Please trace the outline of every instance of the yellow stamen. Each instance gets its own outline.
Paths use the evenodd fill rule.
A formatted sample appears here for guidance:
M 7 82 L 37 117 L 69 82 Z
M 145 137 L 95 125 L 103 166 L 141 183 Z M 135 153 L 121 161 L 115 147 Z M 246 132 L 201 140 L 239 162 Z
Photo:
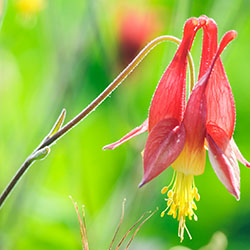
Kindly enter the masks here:
M 198 201 L 200 200 L 200 196 L 197 192 L 195 195 L 195 200 Z
M 173 191 L 171 189 L 167 194 L 167 195 L 169 198 L 173 197 Z
M 168 190 L 168 188 L 169 187 L 165 186 L 161 189 L 161 194 L 165 194 Z
M 177 171 L 174 171 L 174 173 L 170 183 L 168 186 L 164 186 L 161 190 L 161 193 L 164 194 L 168 191 L 169 188 L 172 184 L 175 178 L 175 172 Z M 143 151 L 144 153 L 144 150 Z
M 192 218 L 197 222 L 197 216 L 194 212 L 194 210 L 198 210 L 194 200 L 199 201 L 200 197 L 198 193 L 198 190 L 195 185 L 193 175 L 187 175 L 181 172 L 175 171 L 174 176 L 175 177 L 173 187 L 168 191 L 170 185 L 166 186 L 161 190 L 164 195 L 168 190 L 167 197 L 169 198 L 165 199 L 167 202 L 167 208 L 161 213 L 161 217 L 163 217 L 167 211 L 167 214 L 173 216 L 174 220 L 176 217 L 179 222 L 178 236 L 179 236 L 182 242 L 184 238 L 184 232 L 186 231 L 190 239 L 192 239 L 191 235 L 188 230 L 186 224 L 186 218 L 189 218 L 190 221 Z M 171 181 L 171 185 L 172 183 L 174 181 Z
M 170 206 L 172 202 L 172 200 L 170 198 L 167 202 L 167 206 Z
M 195 210 L 197 210 L 197 207 L 195 203 L 193 201 L 192 204 L 192 208 Z
M 194 215 L 194 220 L 197 221 L 198 219 L 197 215 L 195 213 Z
M 143 159 L 144 157 L 144 148 L 141 152 L 141 155 Z

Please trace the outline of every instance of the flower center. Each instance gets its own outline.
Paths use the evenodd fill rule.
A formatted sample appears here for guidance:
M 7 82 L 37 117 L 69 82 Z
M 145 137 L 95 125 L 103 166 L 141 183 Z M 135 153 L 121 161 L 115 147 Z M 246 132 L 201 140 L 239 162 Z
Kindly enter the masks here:
M 168 210 L 168 215 L 172 215 L 175 220 L 177 218 L 179 222 L 178 235 L 182 242 L 184 238 L 184 230 L 188 233 L 190 240 L 192 238 L 187 228 L 186 223 L 186 217 L 188 217 L 191 221 L 193 217 L 196 222 L 198 218 L 194 212 L 197 208 L 194 200 L 199 201 L 200 197 L 198 193 L 198 189 L 195 186 L 194 179 L 193 175 L 186 175 L 178 171 L 174 171 L 173 177 L 171 182 L 169 185 L 162 188 L 161 193 L 163 194 L 167 193 L 168 198 L 164 199 L 167 201 L 167 208 L 160 214 L 162 218 Z M 169 187 L 171 186 L 174 181 L 172 188 L 168 191 Z

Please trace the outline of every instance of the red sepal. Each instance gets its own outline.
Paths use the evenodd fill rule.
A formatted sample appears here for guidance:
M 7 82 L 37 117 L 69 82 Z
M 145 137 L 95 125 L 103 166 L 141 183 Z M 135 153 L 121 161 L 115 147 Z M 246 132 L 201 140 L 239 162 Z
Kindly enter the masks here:
M 237 146 L 233 138 L 231 138 L 230 143 L 230 145 L 236 156 L 237 160 L 241 162 L 241 163 L 247 167 L 250 167 L 250 163 L 244 158 Z
M 184 28 L 184 32 L 182 41 L 171 63 L 167 68 L 160 81 L 155 92 L 150 106 L 149 115 L 149 131 L 160 121 L 167 118 L 173 118 L 180 122 L 182 120 L 185 108 L 186 77 L 187 63 L 187 54 L 191 46 L 196 32 L 199 27 L 199 22 L 197 18 L 191 18 L 186 21 Z
M 131 131 L 119 140 L 111 144 L 107 145 L 103 147 L 103 150 L 110 149 L 114 149 L 127 141 L 147 131 L 148 129 L 148 119 L 146 119 L 142 124 Z
M 217 126 L 209 125 L 208 127 L 207 134 L 206 138 L 208 142 L 208 152 L 210 161 L 213 168 L 217 176 L 224 185 L 228 190 L 229 192 L 235 196 L 238 201 L 240 197 L 240 172 L 236 156 L 231 146 L 230 141 L 225 131 Z
M 233 134 L 235 123 L 235 105 L 233 96 L 231 88 L 228 80 L 222 63 L 220 57 L 215 64 L 213 72 L 211 74 L 209 81 L 209 86 L 206 90 L 206 96 L 208 105 L 207 110 L 207 123 L 213 124 L 222 128 L 227 134 L 230 139 Z M 203 46 L 201 60 L 200 70 L 199 75 L 199 79 L 205 74 L 215 55 L 217 50 L 217 26 L 213 19 L 207 18 L 205 15 L 199 18 L 205 19 L 206 23 L 203 27 Z
M 183 125 L 179 126 L 178 120 L 174 119 L 164 119 L 157 124 L 151 131 L 147 140 L 144 152 L 144 174 L 143 179 L 139 186 L 142 186 L 157 176 L 172 164 L 181 152 L 184 146 L 185 140 L 185 130 Z

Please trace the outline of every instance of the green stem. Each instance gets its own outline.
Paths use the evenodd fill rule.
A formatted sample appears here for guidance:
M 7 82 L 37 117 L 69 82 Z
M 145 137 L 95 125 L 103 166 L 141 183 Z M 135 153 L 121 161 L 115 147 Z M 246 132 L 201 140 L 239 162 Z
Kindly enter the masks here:
M 34 150 L 32 154 L 26 159 L 3 192 L 0 197 L 0 209 L 4 202 L 11 192 L 17 183 L 34 161 L 33 156 L 39 151 L 49 146 L 54 143 L 71 129 L 75 126 L 84 118 L 94 110 L 120 85 L 123 81 L 136 67 L 149 52 L 157 45 L 163 42 L 167 41 L 171 41 L 179 45 L 181 42 L 180 40 L 172 36 L 165 36 L 161 36 L 153 40 L 142 49 L 141 51 L 133 60 L 118 76 L 108 87 L 81 112 L 63 127 L 59 129 L 55 134 L 46 136 L 38 148 Z M 192 89 L 194 85 L 194 67 L 192 58 L 190 53 L 188 53 L 188 60 L 190 71 L 190 88 Z
M 89 114 L 107 98 L 107 96 L 111 94 L 123 81 L 137 66 L 150 51 L 157 45 L 162 42 L 167 41 L 171 41 L 179 45 L 181 42 L 179 39 L 172 36 L 166 36 L 161 36 L 153 40 L 147 45 L 141 51 L 133 60 L 108 87 L 79 114 L 69 122 L 62 128 L 56 133 L 42 144 L 39 148 L 40 149 L 46 146 L 48 146 L 54 142 L 68 131 Z M 192 89 L 194 85 L 194 67 L 192 57 L 190 53 L 188 53 L 188 61 L 190 69 L 190 89 Z

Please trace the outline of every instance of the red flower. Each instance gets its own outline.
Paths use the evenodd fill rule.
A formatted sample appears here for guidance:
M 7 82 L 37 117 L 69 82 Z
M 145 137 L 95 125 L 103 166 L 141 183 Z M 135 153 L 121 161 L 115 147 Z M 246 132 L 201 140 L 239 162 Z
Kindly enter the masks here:
M 249 168 L 250 165 L 241 154 L 232 137 L 235 125 L 235 106 L 232 91 L 225 72 L 220 58 L 219 58 L 210 77 L 209 84 L 209 88 L 207 88 L 206 93 L 207 103 L 210 103 L 207 107 L 207 120 L 206 124 L 207 132 L 206 138 L 208 142 L 208 152 L 211 163 L 218 177 L 228 190 L 231 193 L 238 199 L 240 198 L 240 182 L 239 167 L 237 161 L 238 160 Z M 204 32 L 202 57 L 199 75 L 199 79 L 205 73 L 213 58 L 216 53 L 217 47 L 217 25 L 213 20 L 203 16 L 207 23 L 203 27 Z
M 191 18 L 185 23 L 183 39 L 171 63 L 166 70 L 158 85 L 153 97 L 149 112 L 149 117 L 143 124 L 132 131 L 119 141 L 104 147 L 104 149 L 113 149 L 128 140 L 139 134 L 148 130 L 149 134 L 146 144 L 143 157 L 144 169 L 144 174 L 141 186 L 153 179 L 172 164 L 175 171 L 173 178 L 169 186 L 162 189 L 162 194 L 168 191 L 167 208 L 161 213 L 163 217 L 166 211 L 179 221 L 179 236 L 183 241 L 185 228 L 191 238 L 185 223 L 186 218 L 198 220 L 194 212 L 197 208 L 194 200 L 199 201 L 199 195 L 194 183 L 194 176 L 203 174 L 205 166 L 205 148 L 207 144 L 210 161 L 219 179 L 234 196 L 239 200 L 239 186 L 240 180 L 237 159 L 250 168 L 250 164 L 242 156 L 232 138 L 235 120 L 235 112 L 233 96 L 221 61 L 220 55 L 229 42 L 236 37 L 236 31 L 230 31 L 225 34 L 218 49 L 217 45 L 217 27 L 215 21 L 202 15 L 199 19 Z M 201 65 L 198 80 L 185 106 L 186 80 L 187 54 L 191 46 L 197 30 L 202 27 L 204 32 Z M 167 190 L 173 182 L 172 190 Z

